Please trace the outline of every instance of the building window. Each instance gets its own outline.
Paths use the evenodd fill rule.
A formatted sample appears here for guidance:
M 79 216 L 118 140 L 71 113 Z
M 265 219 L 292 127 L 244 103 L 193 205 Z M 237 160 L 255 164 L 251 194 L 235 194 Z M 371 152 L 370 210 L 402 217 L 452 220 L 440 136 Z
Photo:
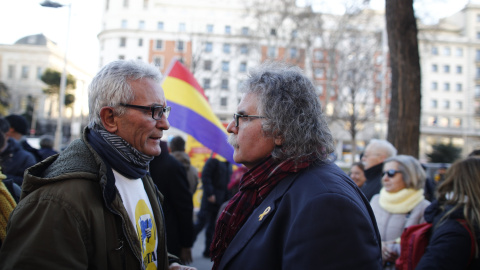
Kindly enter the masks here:
M 239 72 L 246 72 L 247 68 L 247 63 L 245 62 L 241 62 L 239 68 Z
M 456 69 L 456 73 L 458 74 L 462 74 L 462 66 L 457 66 Z
M 179 26 L 178 31 L 181 32 L 185 32 L 186 31 L 186 27 L 185 23 L 179 23 Z
M 128 8 L 129 2 L 128 0 L 123 0 L 123 7 Z
M 215 26 L 211 24 L 207 24 L 206 27 L 206 32 L 209 33 L 213 33 L 214 27 Z
M 480 22 L 480 14 L 477 14 L 476 19 L 477 22 Z
M 296 39 L 298 36 L 298 31 L 296 30 L 292 30 L 291 35 L 292 39 Z
M 446 82 L 448 83 L 444 83 L 444 91 L 450 91 L 450 83 Z
M 476 98 L 480 97 L 480 85 L 476 85 L 475 88 L 475 96 Z
M 126 20 L 122 20 L 121 23 L 121 28 L 126 29 L 128 26 L 128 21 Z
M 315 68 L 315 77 L 319 78 L 323 78 L 324 76 L 324 69 L 322 68 Z
M 275 58 L 276 56 L 276 48 L 272 46 L 269 46 L 268 49 L 267 56 L 270 58 Z
M 449 109 L 450 107 L 450 101 L 446 100 L 444 100 L 443 103 L 443 108 L 445 109 Z
M 121 37 L 120 39 L 120 43 L 119 46 L 121 47 L 125 47 L 126 45 L 126 38 L 125 37 Z
M 163 47 L 163 41 L 161 40 L 156 40 L 156 44 L 155 47 L 157 50 L 161 50 Z
M 454 127 L 461 127 L 462 125 L 462 119 L 460 118 L 454 118 L 452 124 Z
M 246 55 L 248 54 L 248 46 L 246 44 L 242 44 L 240 47 L 240 53 Z
M 247 27 L 242 27 L 241 32 L 241 34 L 245 36 L 249 35 L 249 28 Z
M 476 50 L 476 55 L 475 59 L 476 61 L 480 61 L 480 50 Z
M 437 108 L 437 100 L 433 99 L 432 101 L 431 99 L 431 108 Z
M 227 25 L 225 27 L 225 34 L 231 34 L 231 26 Z
M 144 9 L 148 8 L 148 3 L 149 1 L 148 0 L 144 0 L 143 3 L 143 5 Z
M 224 45 L 223 43 L 223 52 L 227 54 L 231 53 L 230 52 L 231 46 L 229 43 L 225 43 Z
M 323 51 L 315 51 L 314 57 L 315 55 L 315 60 L 320 61 L 324 60 L 324 55 Z
M 153 62 L 156 67 L 162 68 L 163 66 L 163 64 L 162 57 L 158 56 L 156 56 L 153 58 Z
M 222 79 L 221 82 L 221 89 L 226 90 L 228 90 L 229 83 L 228 79 Z
M 438 55 L 438 48 L 434 46 L 433 45 L 431 52 L 432 55 Z
M 210 89 L 211 87 L 211 79 L 207 78 L 204 78 L 203 81 L 203 89 Z
M 227 97 L 221 97 L 220 101 L 220 105 L 223 106 L 227 106 L 227 99 L 228 101 Z
M 459 57 L 463 57 L 463 48 L 457 48 L 456 51 L 456 56 Z
M 464 109 L 463 108 L 463 105 L 462 101 L 456 101 L 455 104 L 455 109 L 460 110 Z
M 222 61 L 222 71 L 227 72 L 229 71 L 229 62 L 227 61 Z
M 22 66 L 21 73 L 21 78 L 24 79 L 28 79 L 29 75 L 29 66 Z
M 177 47 L 176 45 L 177 51 L 178 51 L 182 52 L 184 49 L 184 42 L 182 41 L 177 41 Z
M 211 71 L 212 69 L 212 61 L 208 60 L 205 60 L 204 63 L 204 70 Z
M 445 73 L 449 73 L 450 71 L 450 66 L 448 65 L 444 65 L 444 71 Z
M 476 67 L 476 78 L 479 79 L 480 77 L 480 67 Z
M 438 90 L 438 83 L 436 82 L 432 82 L 431 85 L 431 89 L 434 90 Z
M 164 30 L 164 22 L 160 21 L 161 22 L 157 22 L 157 30 Z
M 145 21 L 142 20 L 140 21 L 139 22 L 138 28 L 141 29 L 145 29 Z
M 298 57 L 298 53 L 297 48 L 290 48 L 290 58 L 293 59 L 297 58 Z
M 444 49 L 444 53 L 442 53 L 446 56 L 450 56 L 451 55 L 451 51 L 450 47 L 445 47 Z
M 272 28 L 271 30 L 270 28 L 270 35 L 272 36 L 276 36 L 277 34 L 276 29 Z
M 13 79 L 15 76 L 15 66 L 13 65 L 9 65 L 8 68 L 8 77 L 9 79 Z
M 438 65 L 436 64 L 432 64 L 432 72 L 438 72 Z
M 143 46 L 143 40 L 144 39 L 140 38 L 138 40 L 138 46 L 141 47 Z
M 458 92 L 462 92 L 463 89 L 461 88 L 463 88 L 461 83 L 457 83 L 456 86 L 456 91 Z
M 40 79 L 41 81 L 41 77 L 43 74 L 43 68 L 41 67 L 37 67 L 37 79 Z
M 477 39 L 480 39 L 480 32 L 477 32 L 476 35 Z
M 212 42 L 206 42 L 205 45 L 205 52 L 212 52 L 213 48 L 213 46 Z
M 119 55 L 118 58 L 120 60 L 125 60 L 125 56 L 123 55 Z

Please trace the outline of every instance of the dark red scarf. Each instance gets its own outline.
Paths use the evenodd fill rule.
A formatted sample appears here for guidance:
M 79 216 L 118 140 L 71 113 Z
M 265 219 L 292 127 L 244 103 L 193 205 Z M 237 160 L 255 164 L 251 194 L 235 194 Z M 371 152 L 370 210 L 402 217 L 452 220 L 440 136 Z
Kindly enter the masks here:
M 240 189 L 229 202 L 217 221 L 215 233 L 210 249 L 214 264 L 212 270 L 216 270 L 226 249 L 237 233 L 246 221 L 253 211 L 267 196 L 279 182 L 290 174 L 297 172 L 309 166 L 312 161 L 312 157 L 308 156 L 298 160 L 289 159 L 281 162 L 277 162 L 270 156 L 261 163 L 244 174 L 240 182 Z

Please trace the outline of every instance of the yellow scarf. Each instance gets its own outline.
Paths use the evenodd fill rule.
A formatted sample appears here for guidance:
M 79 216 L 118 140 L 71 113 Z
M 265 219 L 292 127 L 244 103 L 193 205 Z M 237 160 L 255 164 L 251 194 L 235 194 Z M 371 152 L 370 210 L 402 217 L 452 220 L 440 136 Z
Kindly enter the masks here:
M 383 187 L 380 192 L 379 199 L 379 203 L 382 208 L 391 213 L 396 214 L 404 214 L 409 212 L 422 201 L 424 200 L 424 190 L 422 189 L 418 190 L 406 188 L 394 193 L 389 193 Z
M 6 177 L 5 175 L 0 172 L 0 239 L 2 243 L 5 238 L 6 234 L 6 228 L 10 214 L 16 206 L 16 202 L 15 201 L 8 190 L 5 185 L 1 180 L 5 179 Z

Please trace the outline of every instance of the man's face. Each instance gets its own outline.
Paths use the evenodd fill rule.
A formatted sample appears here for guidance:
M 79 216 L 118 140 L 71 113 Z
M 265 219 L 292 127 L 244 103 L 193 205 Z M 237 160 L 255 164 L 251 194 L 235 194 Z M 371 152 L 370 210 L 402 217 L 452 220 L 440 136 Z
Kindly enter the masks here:
M 145 110 L 126 107 L 126 113 L 121 116 L 116 116 L 117 128 L 116 134 L 122 138 L 130 144 L 136 149 L 142 153 L 151 156 L 156 156 L 161 153 L 160 144 L 160 140 L 163 135 L 163 130 L 168 130 L 170 125 L 164 114 L 161 120 L 153 120 L 151 110 Z M 145 78 L 129 82 L 136 98 L 128 104 L 143 106 L 166 106 L 166 101 L 163 90 L 158 82 Z
M 364 154 L 362 157 L 362 161 L 364 164 L 365 170 L 370 168 L 383 162 L 386 158 L 385 154 L 380 151 L 377 147 L 370 145 L 368 146 L 367 146 Z
M 229 141 L 234 148 L 234 153 L 233 157 L 235 162 L 244 164 L 249 169 L 253 168 L 256 165 L 263 159 L 270 155 L 273 150 L 275 145 L 273 137 L 265 137 L 261 125 L 262 118 L 246 118 L 240 117 L 238 127 L 235 127 L 235 120 L 232 120 L 227 127 L 227 132 L 232 133 L 230 136 Z M 257 103 L 258 99 L 256 94 L 247 94 L 242 99 L 238 107 L 237 113 L 243 115 L 259 115 L 257 108 Z

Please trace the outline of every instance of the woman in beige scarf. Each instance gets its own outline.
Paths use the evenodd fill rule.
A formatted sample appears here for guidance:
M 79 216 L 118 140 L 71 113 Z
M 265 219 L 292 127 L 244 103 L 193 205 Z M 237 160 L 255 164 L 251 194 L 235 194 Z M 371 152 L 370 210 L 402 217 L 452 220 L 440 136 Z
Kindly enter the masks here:
M 425 183 L 426 175 L 419 161 L 412 156 L 402 155 L 398 155 L 385 160 L 384 164 L 382 181 L 383 187 L 380 192 L 372 198 L 371 205 L 376 218 L 378 227 L 382 241 L 382 256 L 384 263 L 384 269 L 395 269 L 395 260 L 398 258 L 400 249 L 399 239 L 405 227 L 418 224 L 425 222 L 423 216 L 425 208 L 431 203 L 424 198 L 424 192 L 423 188 Z

